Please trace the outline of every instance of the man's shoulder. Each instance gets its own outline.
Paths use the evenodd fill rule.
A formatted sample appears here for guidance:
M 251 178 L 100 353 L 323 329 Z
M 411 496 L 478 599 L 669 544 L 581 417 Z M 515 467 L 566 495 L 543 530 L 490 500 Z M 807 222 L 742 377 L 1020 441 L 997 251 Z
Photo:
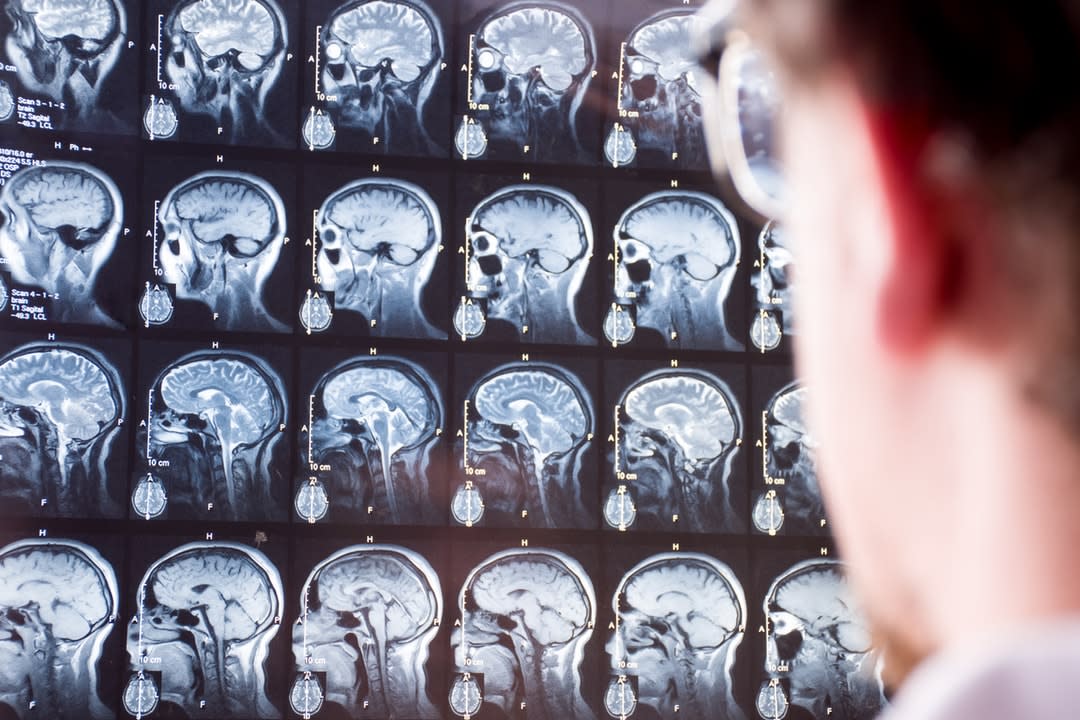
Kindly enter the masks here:
M 1075 691 L 1080 688 L 1080 617 L 1062 620 L 1056 628 L 1048 625 L 1013 635 L 1008 641 L 986 644 L 981 648 L 943 654 L 927 661 L 915 671 L 898 694 L 892 707 L 881 716 L 881 720 L 989 720 L 1044 717 L 1071 717 L 1075 711 Z

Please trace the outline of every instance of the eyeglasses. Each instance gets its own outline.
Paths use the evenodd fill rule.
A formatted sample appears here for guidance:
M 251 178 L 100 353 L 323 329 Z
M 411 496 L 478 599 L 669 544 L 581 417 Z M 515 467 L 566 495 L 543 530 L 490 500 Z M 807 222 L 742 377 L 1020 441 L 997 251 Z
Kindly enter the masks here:
M 778 155 L 776 127 L 782 108 L 782 100 L 777 81 L 763 53 L 753 45 L 748 36 L 731 23 L 736 0 L 711 0 L 699 13 L 693 44 L 701 68 L 712 80 L 703 83 L 702 93 L 704 102 L 703 121 L 711 167 L 717 178 L 729 173 L 739 195 L 754 210 L 767 218 L 781 218 L 784 212 L 786 188 Z

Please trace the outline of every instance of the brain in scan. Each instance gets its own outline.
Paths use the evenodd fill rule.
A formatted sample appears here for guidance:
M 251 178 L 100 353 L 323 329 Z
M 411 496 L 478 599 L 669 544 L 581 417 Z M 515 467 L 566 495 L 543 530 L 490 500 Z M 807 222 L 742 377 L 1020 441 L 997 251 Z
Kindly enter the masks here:
M 97 694 L 98 668 L 102 644 L 113 627 L 118 600 L 114 570 L 95 550 L 81 543 L 65 540 L 33 540 L 17 542 L 0 550 L 0 680 L 0 705 L 7 705 L 14 717 L 27 718 L 45 712 L 47 717 L 85 717 L 101 720 L 113 717 L 113 712 L 104 706 Z
M 21 5 L 24 12 L 32 14 L 38 30 L 45 36 L 56 39 L 71 36 L 99 41 L 106 39 L 116 28 L 118 18 L 113 4 L 107 0 L 14 0 Z
M 663 79 L 670 82 L 679 79 L 685 72 L 688 83 L 694 88 L 694 73 L 698 65 L 690 50 L 693 19 L 691 14 L 666 15 L 660 20 L 646 24 L 630 37 L 629 43 L 637 53 L 651 59 L 657 63 L 657 73 Z
M 519 257 L 531 250 L 557 253 L 567 260 L 578 259 L 585 249 L 582 227 L 582 218 L 566 204 L 547 194 L 534 192 L 510 194 L 480 208 L 473 218 L 474 223 L 497 238 L 503 251 L 511 257 Z
M 741 438 L 742 424 L 739 410 L 730 388 L 719 377 L 703 371 L 671 369 L 646 374 L 626 390 L 620 402 L 618 468 L 636 477 L 631 486 L 637 498 L 637 509 L 643 523 L 665 527 L 677 515 L 680 526 L 699 532 L 717 531 L 736 523 L 730 483 L 733 459 Z
M 271 486 L 274 476 L 271 468 L 272 446 L 277 443 L 284 417 L 284 397 L 279 378 L 257 358 L 239 353 L 197 353 L 181 359 L 166 369 L 158 378 L 152 400 L 149 451 L 157 461 L 157 472 L 170 495 L 170 505 L 187 506 L 191 512 L 206 513 L 208 507 L 231 518 L 264 517 L 273 505 Z
M 428 516 L 431 510 L 428 450 L 442 421 L 442 405 L 433 381 L 421 368 L 406 361 L 363 358 L 343 364 L 323 377 L 313 394 L 317 401 L 312 421 L 311 452 L 315 461 L 330 466 L 335 511 L 361 515 L 372 521 L 366 508 L 373 507 L 390 514 L 385 519 L 397 522 L 416 521 Z
M 570 85 L 574 76 L 584 71 L 588 63 L 587 44 L 581 30 L 567 15 L 547 7 L 524 7 L 495 18 L 482 29 L 481 35 L 486 43 L 502 52 L 504 64 L 511 74 L 520 76 L 539 66 L 544 83 L 557 90 L 564 90 Z
M 66 245 L 80 247 L 94 242 L 107 225 L 114 217 L 116 209 L 110 196 L 98 181 L 81 171 L 70 168 L 45 168 L 17 185 L 14 194 L 14 201 L 28 210 L 35 223 L 40 227 L 56 229 Z
M 23 406 L 32 407 L 43 413 L 65 439 L 88 440 L 96 436 L 117 418 L 121 405 L 114 383 L 100 364 L 85 354 L 70 348 L 42 349 L 18 355 L 0 364 L 0 395 L 7 401 Z
M 590 424 L 580 398 L 573 387 L 557 376 L 539 371 L 524 371 L 500 374 L 478 386 L 475 395 L 475 405 L 477 412 L 490 422 L 514 428 L 523 434 L 533 448 L 537 449 L 542 456 L 568 451 L 585 436 Z
M 228 717 L 279 717 L 279 713 L 268 700 L 264 665 L 270 640 L 278 630 L 283 599 L 280 576 L 263 554 L 244 546 L 227 543 L 193 543 L 171 552 L 149 568 L 139 587 L 137 614 L 128 635 L 128 651 L 133 671 L 142 669 L 141 658 L 151 655 L 160 658 L 160 699 L 179 705 L 186 713 Z M 138 682 L 135 674 L 128 682 Z
M 204 54 L 210 57 L 217 57 L 235 50 L 241 64 L 256 68 L 262 62 L 261 58 L 273 50 L 276 37 L 276 23 L 270 11 L 262 4 L 253 0 L 198 0 L 180 11 L 179 17 L 181 28 L 194 35 L 195 41 Z
M 577 720 L 592 720 L 594 714 L 581 695 L 581 662 L 584 644 L 590 639 L 595 613 L 595 596 L 591 582 L 578 562 L 564 554 L 550 549 L 504 551 L 490 557 L 471 572 L 461 590 L 460 599 L 464 626 L 454 632 L 452 642 L 459 673 L 478 666 L 484 669 L 483 701 L 508 713 L 523 702 L 532 716 L 545 719 L 570 718 Z M 451 691 L 463 689 L 464 678 L 459 674 Z
M 704 204 L 692 196 L 671 196 L 664 202 L 646 204 L 625 218 L 622 230 L 626 236 L 642 242 L 651 250 L 650 255 L 657 263 L 666 265 L 689 253 L 700 254 L 700 259 L 688 257 L 685 261 L 689 271 L 695 263 L 703 261 L 714 266 L 709 275 L 715 276 L 718 269 L 726 268 L 737 259 L 738 250 L 730 231 L 730 226 L 711 204 Z
M 429 209 L 414 196 L 390 187 L 363 187 L 337 198 L 326 208 L 324 219 L 345 231 L 350 246 L 372 253 L 384 245 L 401 244 L 417 252 L 423 252 L 431 246 L 434 236 L 433 220 Z
M 432 29 L 425 17 L 412 6 L 402 2 L 376 1 L 361 4 L 335 17 L 330 28 L 331 34 L 349 44 L 349 53 L 352 61 L 361 66 L 371 68 L 375 67 L 386 58 L 390 58 L 394 75 L 404 82 L 412 82 L 432 60 L 434 46 Z
M 46 500 L 45 509 L 65 514 L 93 512 L 104 513 L 113 512 L 115 501 L 110 497 L 107 466 L 111 444 L 119 428 L 123 411 L 123 397 L 116 370 L 91 349 L 70 345 L 50 344 L 25 346 L 0 359 L 0 452 L 6 460 L 0 466 L 0 482 L 9 501 L 21 501 L 39 509 Z
M 190 222 L 191 233 L 202 243 L 223 242 L 231 254 L 242 256 L 251 256 L 259 253 L 278 231 L 279 218 L 275 208 L 268 198 L 250 184 L 222 179 L 212 182 L 194 183 L 177 195 L 174 199 L 176 214 L 182 220 Z
M 363 710 L 378 716 L 396 712 L 411 718 L 437 718 L 439 714 L 427 695 L 427 669 L 428 647 L 437 632 L 442 613 L 441 591 L 437 575 L 425 559 L 413 551 L 397 546 L 368 545 L 349 548 L 333 555 L 315 568 L 305 585 L 301 599 L 303 623 L 294 627 L 293 640 L 298 674 L 293 686 L 303 688 L 303 673 L 326 667 L 334 668 L 327 676 L 326 699 L 354 714 Z M 367 647 L 373 650 L 357 654 L 355 647 Z

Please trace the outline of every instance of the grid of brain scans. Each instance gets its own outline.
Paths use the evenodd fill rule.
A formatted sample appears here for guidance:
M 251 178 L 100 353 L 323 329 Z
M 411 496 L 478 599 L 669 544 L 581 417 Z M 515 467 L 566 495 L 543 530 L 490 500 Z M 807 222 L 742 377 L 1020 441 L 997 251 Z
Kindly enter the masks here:
M 793 266 L 783 227 L 749 212 L 727 184 L 709 177 L 702 141 L 700 85 L 709 76 L 688 53 L 701 0 L 0 0 L 0 716 L 33 719 L 366 720 L 863 720 L 885 704 L 880 656 L 847 586 L 822 501 L 804 404 L 815 397 L 791 367 Z

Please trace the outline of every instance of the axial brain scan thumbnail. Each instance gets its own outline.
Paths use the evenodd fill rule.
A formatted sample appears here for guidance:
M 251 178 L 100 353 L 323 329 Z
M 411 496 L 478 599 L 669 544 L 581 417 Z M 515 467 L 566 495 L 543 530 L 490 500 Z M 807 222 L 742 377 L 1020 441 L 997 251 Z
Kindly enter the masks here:
M 604 335 L 614 345 L 629 344 L 640 327 L 659 333 L 666 346 L 699 349 L 741 350 L 744 346 L 728 332 L 725 306 L 740 258 L 739 230 L 734 217 L 717 199 L 704 193 L 682 190 L 669 190 L 648 195 L 624 211 L 613 232 L 617 260 L 612 303 L 604 321 Z
M 655 151 L 678 167 L 705 169 L 706 154 L 702 122 L 702 100 L 697 84 L 700 71 L 691 48 L 692 25 L 696 19 L 691 9 L 661 11 L 634 28 L 623 47 L 619 94 L 619 126 L 613 126 L 605 142 L 605 157 L 614 166 L 630 164 L 641 150 Z
M 93 720 L 112 720 L 116 713 L 103 703 L 98 691 L 103 644 L 115 626 L 118 603 L 117 581 L 113 567 L 93 547 L 70 540 L 35 539 L 16 542 L 0 549 L 0 668 L 0 703 L 15 718 L 89 718 Z
M 429 563 L 420 554 L 400 546 L 364 545 L 344 549 L 321 562 L 308 577 L 300 596 L 301 616 L 293 626 L 293 650 L 297 674 L 290 689 L 290 706 L 300 716 L 316 715 L 325 703 L 336 705 L 352 717 L 380 717 L 395 716 L 419 720 L 435 720 L 442 716 L 428 697 L 427 659 L 429 646 L 438 631 L 442 615 L 442 593 L 439 580 Z M 325 688 L 311 677 L 311 673 L 325 673 Z
M 49 295 L 50 321 L 91 324 L 119 328 L 121 324 L 99 306 L 95 297 L 97 279 L 102 268 L 112 255 L 122 231 L 124 207 L 120 191 L 111 178 L 97 168 L 82 163 L 51 161 L 46 165 L 24 167 L 13 174 L 0 191 L 0 258 L 15 284 L 43 288 Z
M 620 580 L 611 602 L 616 618 L 616 629 L 606 645 L 613 674 L 605 694 L 605 710 L 614 718 L 632 717 L 639 704 L 651 708 L 662 720 L 719 718 L 741 720 L 744 716 L 734 699 L 732 673 L 736 651 L 743 637 L 748 610 L 742 586 L 729 567 L 710 556 L 695 553 L 668 553 L 652 556 L 635 566 Z
M 3 7 L 12 26 L 4 42 L 4 50 L 20 82 L 29 93 L 65 107 L 65 118 L 60 124 L 63 128 L 93 131 L 110 131 L 118 120 L 101 105 L 106 78 L 113 72 L 127 41 L 127 16 L 123 5 L 115 0 L 8 0 Z
M 152 137 L 173 135 L 186 116 L 206 116 L 221 129 L 222 138 L 233 144 L 287 143 L 267 121 L 268 112 L 267 99 L 286 63 L 287 28 L 284 13 L 274 0 L 183 0 L 177 3 L 164 21 L 162 48 L 164 73 L 180 105 L 179 110 L 166 100 L 148 107 L 144 122 Z
M 445 51 L 442 26 L 434 12 L 422 0 L 357 0 L 340 5 L 323 24 L 320 42 L 322 67 L 319 79 L 336 132 L 345 129 L 359 131 L 392 153 L 420 154 L 437 153 L 439 149 L 429 136 L 424 121 L 425 107 L 441 74 Z M 334 141 L 329 126 L 320 127 L 312 115 L 305 126 L 305 140 L 311 147 L 325 147 Z
M 590 344 L 596 342 L 581 326 L 576 315 L 576 300 L 593 253 L 592 223 L 585 207 L 570 193 L 550 186 L 514 185 L 502 189 L 481 201 L 471 212 L 466 232 L 467 253 L 466 294 L 454 315 L 454 330 L 464 338 L 476 338 L 483 334 L 490 319 L 508 322 L 523 343 Z
M 450 689 L 449 702 L 452 713 L 459 716 L 473 715 L 485 704 L 502 711 L 504 717 L 514 717 L 522 707 L 529 720 L 594 720 L 594 714 L 582 695 L 582 656 L 594 629 L 596 602 L 592 583 L 578 562 L 562 552 L 543 549 L 515 549 L 494 554 L 470 572 L 458 596 L 463 626 L 454 629 L 451 640 L 457 672 Z M 472 675 L 482 675 L 482 684 Z
M 124 414 L 124 394 L 117 370 L 100 353 L 81 346 L 51 343 L 26 345 L 0 357 L 0 481 L 5 500 L 29 511 L 102 516 L 116 513 L 115 500 L 110 496 L 107 463 Z
M 766 670 L 770 678 L 761 685 L 756 702 L 758 714 L 764 720 L 781 720 L 794 704 L 817 718 L 831 717 L 840 720 L 860 720 L 877 716 L 884 703 L 878 652 L 872 647 L 869 627 L 858 612 L 856 603 L 843 575 L 842 564 L 829 560 L 812 560 L 797 564 L 775 579 L 763 603 L 767 621 Z
M 587 92 L 596 60 L 592 28 L 576 10 L 556 2 L 517 2 L 502 6 L 481 23 L 473 38 L 469 99 L 480 109 L 459 124 L 455 137 L 456 152 L 464 158 L 481 157 L 497 147 L 510 157 L 547 161 L 576 160 L 584 153 L 577 132 L 577 117 Z
M 424 289 L 431 279 L 441 246 L 442 221 L 436 204 L 425 190 L 409 182 L 386 178 L 369 178 L 353 182 L 333 192 L 323 203 L 318 214 L 318 249 L 316 261 L 322 290 L 334 293 L 334 307 L 359 313 L 369 322 L 371 335 L 423 339 L 445 339 L 447 334 L 430 323 L 422 307 Z
M 500 367 L 479 380 L 470 391 L 464 454 L 466 473 L 472 484 L 460 485 L 452 501 L 452 514 L 459 523 L 469 525 L 480 520 L 481 511 L 492 523 L 554 528 L 594 526 L 595 522 L 584 503 L 586 491 L 582 486 L 589 473 L 582 468 L 582 457 L 592 436 L 595 421 L 592 402 L 577 379 L 558 367 L 536 363 L 516 363 Z
M 151 564 L 137 587 L 136 615 L 128 627 L 127 648 L 130 675 L 123 692 L 124 709 L 137 718 L 152 714 L 160 704 L 170 703 L 190 718 L 279 718 L 282 714 L 269 699 L 265 665 L 271 640 L 279 631 L 284 595 L 278 571 L 261 552 L 239 544 L 203 542 L 184 545 Z
M 150 478 L 136 486 L 132 500 L 136 514 L 149 518 L 178 507 L 197 517 L 211 516 L 229 520 L 262 519 L 276 515 L 277 510 L 272 494 L 274 472 L 271 466 L 274 446 L 279 442 L 286 411 L 283 386 L 279 377 L 260 360 L 244 353 L 198 352 L 185 356 L 168 367 L 157 378 L 150 394 L 148 453 Z
M 371 358 L 365 356 L 343 363 L 324 375 L 313 390 L 308 464 L 332 468 L 322 475 L 329 481 L 326 500 L 337 517 L 407 523 L 431 516 L 435 509 L 430 490 L 435 479 L 430 454 L 444 415 L 441 393 L 429 375 L 417 365 L 402 359 Z M 311 492 L 306 484 L 296 502 L 297 512 L 311 522 L 326 513 L 312 513 L 302 500 Z M 368 507 L 379 511 L 376 517 L 368 515 Z
M 715 532 L 736 527 L 738 515 L 733 507 L 732 468 L 741 436 L 743 423 L 739 407 L 728 385 L 712 374 L 696 370 L 668 369 L 647 374 L 628 388 L 620 399 L 615 454 L 616 470 L 635 478 L 627 482 L 636 497 L 636 524 L 648 529 L 669 528 L 674 517 L 678 516 L 678 525 L 692 532 Z M 612 523 L 611 517 L 609 523 L 621 528 L 625 521 Z
M 157 253 L 165 282 L 174 284 L 177 298 L 202 303 L 213 313 L 214 323 L 223 329 L 286 332 L 287 326 L 269 313 L 264 303 L 264 286 L 278 262 L 284 243 L 286 219 L 283 201 L 270 184 L 251 174 L 221 171 L 211 171 L 195 175 L 171 189 L 160 204 L 157 219 L 163 234 Z M 157 324 L 163 318 L 151 317 L 145 305 L 143 312 L 148 323 Z

